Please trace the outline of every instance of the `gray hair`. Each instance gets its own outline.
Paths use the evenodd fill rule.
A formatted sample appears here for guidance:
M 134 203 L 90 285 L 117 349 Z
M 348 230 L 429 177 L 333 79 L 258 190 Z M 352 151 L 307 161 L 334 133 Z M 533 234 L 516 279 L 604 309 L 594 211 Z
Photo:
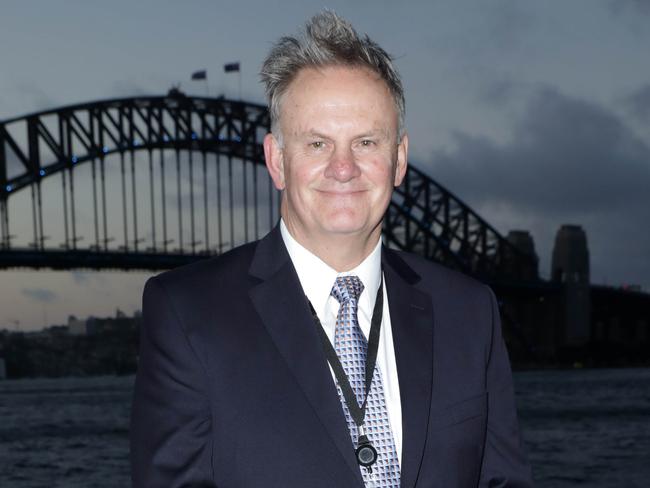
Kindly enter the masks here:
M 398 139 L 402 138 L 404 130 L 405 102 L 402 84 L 399 74 L 393 65 L 391 56 L 382 48 L 366 35 L 361 38 L 350 23 L 333 12 L 326 10 L 312 17 L 298 37 L 284 36 L 273 46 L 260 71 L 261 80 L 264 84 L 269 106 L 271 121 L 271 130 L 281 143 L 281 136 L 279 124 L 281 101 L 290 84 L 300 71 L 305 68 L 316 68 L 328 66 L 343 66 L 367 68 L 378 75 L 387 85 L 393 97 L 398 116 Z

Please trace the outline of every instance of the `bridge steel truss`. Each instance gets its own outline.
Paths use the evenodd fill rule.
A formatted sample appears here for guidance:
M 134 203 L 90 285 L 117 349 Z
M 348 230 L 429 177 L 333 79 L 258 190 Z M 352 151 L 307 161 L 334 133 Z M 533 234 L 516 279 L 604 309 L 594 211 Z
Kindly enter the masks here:
M 140 97 L 92 102 L 33 114 L 0 123 L 0 267 L 101 268 L 128 269 L 166 269 L 235 247 L 238 234 L 242 243 L 259 237 L 274 225 L 279 216 L 279 196 L 265 172 L 262 140 L 271 125 L 266 107 L 246 102 L 170 94 L 162 97 Z M 384 235 L 388 246 L 412 252 L 492 281 L 520 282 L 537 280 L 537 259 L 521 252 L 457 197 L 418 169 L 410 165 L 404 183 L 395 191 L 384 222 Z M 33 240 L 27 248 L 11 245 L 9 200 L 20 191 L 30 191 Z M 77 223 L 79 183 L 74 177 L 83 163 L 91 165 L 91 202 L 83 201 L 81 209 L 92 214 L 93 244 L 82 248 Z M 61 178 L 62 220 L 59 224 L 44 220 L 43 180 Z M 119 158 L 120 189 L 107 187 L 106 161 L 111 157 Z M 64 241 L 59 247 L 46 245 L 46 224 L 63 227 Z M 110 203 L 115 193 L 120 193 L 119 225 L 111 218 Z M 118 226 L 124 242 L 116 248 L 111 235 Z M 172 169 L 176 196 L 171 202 L 168 164 Z M 175 232 L 170 227 L 172 209 L 176 213 Z M 146 205 L 137 193 L 144 191 L 148 197 Z M 207 195 L 216 191 L 216 205 Z M 142 224 L 144 214 L 149 220 L 147 227 Z M 145 158 L 136 158 L 135 153 L 145 153 Z M 180 185 L 188 179 L 187 191 Z M 198 182 L 201 195 L 194 194 Z M 142 174 L 149 176 L 143 185 Z
M 384 232 L 388 242 L 399 248 L 422 255 L 426 258 L 464 271 L 489 281 L 520 282 L 534 282 L 538 280 L 537 258 L 523 253 L 491 226 L 460 199 L 420 170 L 411 165 L 402 185 L 395 191 L 384 222 Z

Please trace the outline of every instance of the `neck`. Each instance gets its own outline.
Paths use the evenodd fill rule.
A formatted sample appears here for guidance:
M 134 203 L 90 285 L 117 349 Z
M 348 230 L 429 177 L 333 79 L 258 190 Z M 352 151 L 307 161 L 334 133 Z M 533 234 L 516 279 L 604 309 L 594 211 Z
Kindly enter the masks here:
M 367 235 L 347 234 L 339 234 L 323 236 L 310 236 L 304 235 L 288 220 L 284 219 L 285 224 L 292 237 L 301 245 L 319 258 L 329 266 L 338 272 L 345 272 L 355 268 L 369 256 L 374 249 L 381 235 L 381 223 Z

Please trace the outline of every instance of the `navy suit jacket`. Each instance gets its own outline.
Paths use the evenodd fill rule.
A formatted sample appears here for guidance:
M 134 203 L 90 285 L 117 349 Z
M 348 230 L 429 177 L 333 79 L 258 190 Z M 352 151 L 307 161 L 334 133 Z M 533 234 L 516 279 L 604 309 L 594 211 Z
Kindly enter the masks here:
M 223 255 L 164 273 L 146 282 L 143 300 L 143 322 L 131 424 L 131 461 L 133 482 L 135 487 L 306 487 L 311 488 L 364 487 L 336 389 L 302 288 L 277 226 L 265 239 L 237 248 Z M 493 294 L 484 284 L 416 256 L 383 248 L 382 261 L 388 295 L 402 406 L 403 443 L 401 486 L 405 488 L 456 487 L 528 487 L 532 485 L 517 426 L 510 367 L 501 334 L 498 309 Z

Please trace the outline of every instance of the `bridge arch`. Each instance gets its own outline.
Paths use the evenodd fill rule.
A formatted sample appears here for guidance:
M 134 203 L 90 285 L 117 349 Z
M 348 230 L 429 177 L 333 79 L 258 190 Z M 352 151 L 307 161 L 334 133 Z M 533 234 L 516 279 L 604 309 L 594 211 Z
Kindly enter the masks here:
M 271 125 L 266 106 L 221 98 L 189 97 L 174 91 L 166 96 L 125 98 L 90 102 L 36 113 L 0 122 L 0 267 L 19 266 L 65 268 L 70 267 L 164 269 L 220 252 L 261 235 L 271 228 L 279 216 L 279 197 L 265 171 L 262 140 Z M 533 281 L 537 276 L 537 259 L 518 250 L 459 198 L 412 165 L 402 186 L 396 190 L 386 215 L 384 235 L 388 245 L 413 252 L 482 277 Z M 26 246 L 15 245 L 11 231 L 9 202 L 29 190 L 31 200 L 32 241 Z M 44 207 L 43 187 L 56 176 L 62 179 L 59 187 L 61 212 L 50 222 Z M 78 230 L 80 204 L 91 222 L 89 244 L 82 247 Z M 63 230 L 59 246 L 48 245 L 47 225 Z M 88 181 L 81 185 L 88 197 L 79 203 L 79 175 L 85 166 Z M 113 187 L 106 187 L 110 171 L 118 176 Z M 175 185 L 174 203 L 168 186 Z M 25 214 L 16 218 L 25 227 Z M 169 213 L 175 214 L 173 227 Z M 147 218 L 149 226 L 140 225 Z

